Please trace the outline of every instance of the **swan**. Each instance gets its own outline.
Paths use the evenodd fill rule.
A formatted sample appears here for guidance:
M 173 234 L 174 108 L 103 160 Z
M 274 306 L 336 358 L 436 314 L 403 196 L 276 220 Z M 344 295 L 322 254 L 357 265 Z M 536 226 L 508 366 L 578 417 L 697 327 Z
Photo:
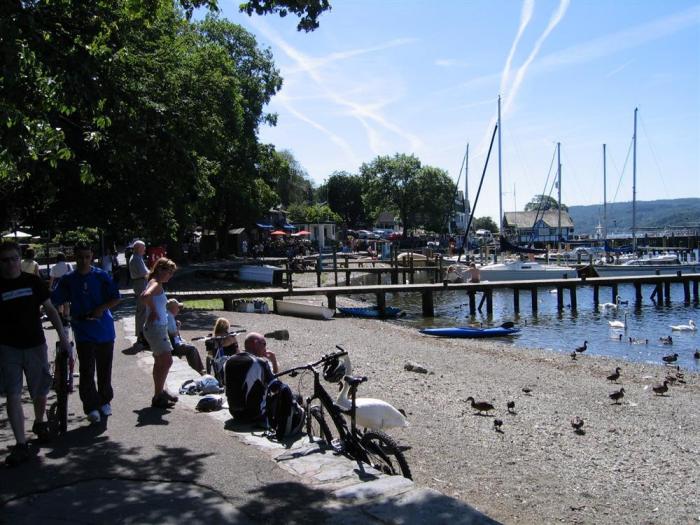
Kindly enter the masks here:
M 696 331 L 697 327 L 695 321 L 691 319 L 687 325 L 670 325 L 670 329 L 677 331 Z
M 617 320 L 613 321 L 608 321 L 611 328 L 617 328 L 626 329 L 627 327 L 626 318 L 627 320 L 627 315 L 625 314 L 624 318 L 624 322 L 622 321 Z
M 405 427 L 409 426 L 408 420 L 397 409 L 387 402 L 378 399 L 370 398 L 358 398 L 356 400 L 356 422 L 358 426 L 374 430 L 382 430 L 397 427 Z M 350 410 L 353 402 L 348 397 L 350 386 L 345 380 L 344 385 L 336 400 L 336 404 L 346 410 Z M 345 365 L 345 376 L 351 375 L 351 365 L 348 355 L 343 357 Z

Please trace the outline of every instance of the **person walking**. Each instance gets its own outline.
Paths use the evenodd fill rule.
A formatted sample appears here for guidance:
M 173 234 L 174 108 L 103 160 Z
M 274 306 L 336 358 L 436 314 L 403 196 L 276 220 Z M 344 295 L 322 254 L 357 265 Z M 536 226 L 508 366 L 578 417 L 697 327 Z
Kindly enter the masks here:
M 47 397 L 52 381 L 49 366 L 46 341 L 42 325 L 40 307 L 42 306 L 57 333 L 63 350 L 70 353 L 71 347 L 58 314 L 51 302 L 48 289 L 38 276 L 20 271 L 20 246 L 13 242 L 3 242 L 0 246 L 0 383 L 4 388 L 7 401 L 7 415 L 16 441 L 4 463 L 9 466 L 15 466 L 28 460 L 31 456 L 25 433 L 22 399 L 23 374 L 26 378 L 29 392 L 33 403 L 35 420 L 32 429 L 42 443 L 50 440 L 48 424 L 45 420 Z
M 137 300 L 135 318 L 135 334 L 137 337 L 136 345 L 143 349 L 147 348 L 148 344 L 143 335 L 143 328 L 146 321 L 146 315 L 145 304 L 138 299 L 146 288 L 147 278 L 149 272 L 143 257 L 146 251 L 146 246 L 143 241 L 137 240 L 132 245 L 133 252 L 128 262 L 128 268 L 134 295 Z
M 120 301 L 118 286 L 104 270 L 93 266 L 93 250 L 87 243 L 79 242 L 74 247 L 76 270 L 60 278 L 56 287 L 51 295 L 52 303 L 59 305 L 70 302 L 71 320 L 79 362 L 79 393 L 84 412 L 91 423 L 99 423 L 103 417 L 112 416 L 111 402 L 113 398 L 113 391 L 111 379 L 115 332 L 114 321 L 111 311 Z
M 143 331 L 144 336 L 153 354 L 154 363 L 153 367 L 154 395 L 150 406 L 157 408 L 168 408 L 171 403 L 177 402 L 178 397 L 169 393 L 165 387 L 168 373 L 172 363 L 172 356 L 173 348 L 168 333 L 167 298 L 162 285 L 170 280 L 176 269 L 176 264 L 168 258 L 162 257 L 156 261 L 148 277 L 148 284 L 138 300 L 146 308 L 146 320 Z
M 22 259 L 20 267 L 22 272 L 33 274 L 40 277 L 39 265 L 35 260 L 35 252 L 33 248 L 28 248 L 25 252 L 25 257 Z

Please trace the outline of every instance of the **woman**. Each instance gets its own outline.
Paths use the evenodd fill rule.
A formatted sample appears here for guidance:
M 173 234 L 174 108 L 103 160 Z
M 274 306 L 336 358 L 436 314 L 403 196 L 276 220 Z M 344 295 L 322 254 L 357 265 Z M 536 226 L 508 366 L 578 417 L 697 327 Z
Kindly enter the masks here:
M 21 271 L 27 273 L 33 274 L 40 277 L 39 264 L 34 260 L 35 254 L 34 249 L 28 248 L 25 252 L 25 256 L 22 260 L 20 264 Z
M 59 251 L 56 255 L 56 261 L 55 265 L 51 267 L 50 272 L 50 279 L 49 284 L 50 290 L 54 290 L 57 284 L 58 280 L 64 275 L 72 271 L 73 269 L 69 262 L 67 264 L 65 254 Z
M 168 373 L 172 363 L 172 346 L 167 329 L 167 312 L 166 307 L 167 299 L 162 285 L 170 280 L 176 269 L 175 263 L 167 258 L 163 257 L 157 260 L 147 278 L 147 284 L 139 299 L 146 307 L 146 321 L 143 328 L 143 334 L 152 352 L 154 360 L 153 370 L 154 388 L 154 396 L 152 400 L 152 407 L 161 408 L 168 408 L 171 403 L 177 402 L 178 398 L 166 391 L 165 385 Z
M 219 337 L 225 336 L 216 346 L 221 348 L 224 350 L 224 354 L 229 356 L 238 352 L 238 343 L 235 335 L 228 335 L 230 331 L 230 322 L 225 318 L 221 317 L 216 320 L 213 331 L 214 336 Z

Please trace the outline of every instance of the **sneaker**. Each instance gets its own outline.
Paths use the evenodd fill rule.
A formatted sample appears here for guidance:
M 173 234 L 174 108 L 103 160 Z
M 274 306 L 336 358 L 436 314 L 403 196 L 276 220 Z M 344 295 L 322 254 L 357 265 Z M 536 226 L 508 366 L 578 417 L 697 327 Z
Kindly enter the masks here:
M 37 435 L 38 441 L 42 444 L 48 444 L 51 440 L 51 435 L 48 422 L 43 421 L 41 422 L 35 422 L 32 427 L 32 432 Z
M 93 424 L 99 423 L 101 420 L 100 412 L 97 410 L 93 410 L 87 414 L 87 418 L 90 423 Z
M 5 462 L 6 466 L 10 467 L 14 467 L 28 461 L 31 457 L 29 448 L 27 442 L 22 444 L 18 444 L 12 447 L 10 454 L 5 458 Z
M 171 408 L 171 403 L 165 396 L 161 395 L 163 393 L 153 397 L 151 405 L 153 408 L 160 408 L 164 409 Z
M 112 415 L 112 411 L 111 406 L 108 402 L 100 408 L 100 412 L 106 417 L 108 417 Z
M 178 396 L 173 395 L 168 392 L 167 390 L 162 390 L 164 391 L 160 394 L 171 403 L 175 403 L 179 400 Z

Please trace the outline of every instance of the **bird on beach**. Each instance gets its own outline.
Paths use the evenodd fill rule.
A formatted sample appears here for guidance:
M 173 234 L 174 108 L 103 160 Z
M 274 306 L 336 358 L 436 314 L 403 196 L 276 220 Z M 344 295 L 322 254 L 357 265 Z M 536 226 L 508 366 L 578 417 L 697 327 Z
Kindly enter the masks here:
M 573 351 L 570 355 L 571 359 L 575 361 L 576 359 L 577 361 L 577 356 L 576 351 Z
M 671 337 L 670 335 L 665 337 L 660 337 L 659 340 L 663 345 L 672 345 L 673 343 L 672 335 Z
M 616 367 L 614 371 L 611 375 L 607 376 L 607 380 L 614 382 L 616 383 L 620 376 L 621 367 Z
M 675 376 L 671 375 L 667 375 L 665 379 L 665 382 L 668 382 L 669 385 L 673 386 L 673 384 L 679 379 Z
M 582 353 L 586 351 L 587 349 L 587 339 L 582 346 L 575 348 L 575 352 Z
M 609 398 L 613 400 L 615 405 L 616 404 L 620 404 L 620 400 L 624 397 L 624 392 L 625 392 L 624 388 L 622 388 L 618 391 L 616 391 L 610 394 L 609 393 Z
M 664 395 L 668 390 L 668 381 L 665 380 L 662 384 L 659 384 L 652 387 L 652 389 L 655 393 L 657 395 Z
M 527 395 L 531 395 L 532 390 L 531 389 L 527 387 L 523 387 L 521 391 Z
M 677 361 L 678 355 L 679 354 L 675 353 L 674 354 L 663 356 L 662 359 L 665 363 L 669 364 L 674 362 Z
M 494 409 L 493 405 L 487 402 L 483 401 L 476 402 L 472 396 L 470 396 L 465 400 L 471 403 L 472 408 L 476 410 L 478 414 L 482 415 Z
M 503 421 L 499 419 L 494 419 L 494 428 L 496 432 L 502 433 L 501 426 L 503 425 Z
M 670 325 L 670 329 L 677 331 L 696 331 L 697 327 L 695 321 L 691 319 L 687 325 Z
M 584 421 L 581 417 L 577 416 L 575 416 L 575 417 L 571 419 L 571 425 L 575 432 L 575 433 L 580 434 L 584 433 L 585 432 L 581 429 L 584 425 Z
M 515 409 L 515 402 L 513 401 L 508 401 L 507 404 L 507 409 L 508 413 L 515 414 L 514 407 Z

